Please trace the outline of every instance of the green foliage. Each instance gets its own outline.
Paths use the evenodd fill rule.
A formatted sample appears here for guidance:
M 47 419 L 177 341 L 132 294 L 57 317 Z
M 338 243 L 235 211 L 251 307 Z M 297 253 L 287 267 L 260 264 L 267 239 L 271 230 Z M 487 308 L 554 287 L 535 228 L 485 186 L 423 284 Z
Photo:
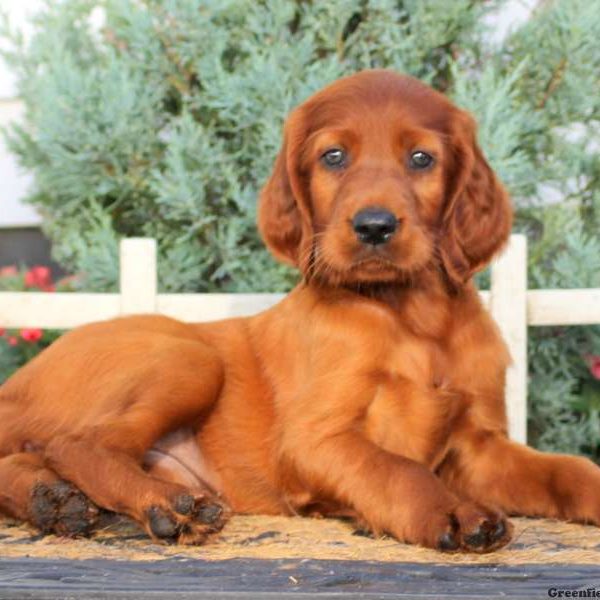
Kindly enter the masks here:
M 600 128 L 600 48 L 596 42 L 600 37 L 600 4 L 577 1 L 552 3 L 550 9 L 541 11 L 509 39 L 503 54 L 506 73 L 522 64 L 522 73 L 516 87 L 516 103 L 530 115 L 530 127 L 522 141 L 522 147 L 534 174 L 535 189 L 518 198 L 520 209 L 517 226 L 528 233 L 530 242 L 529 267 L 529 286 L 539 288 L 600 287 L 600 150 L 597 139 Z M 529 354 L 529 371 L 530 432 L 532 440 L 540 448 L 583 453 L 600 458 L 600 390 L 597 382 L 586 367 L 581 356 L 600 355 L 600 327 L 555 328 L 530 329 Z
M 445 92 L 474 114 L 480 123 L 480 141 L 491 163 L 510 189 L 518 209 L 516 229 L 527 233 L 530 241 L 530 287 L 600 287 L 600 157 L 599 146 L 600 3 L 583 0 L 550 1 L 502 44 L 491 44 L 486 15 L 504 4 L 503 0 L 331 0 L 327 2 L 284 0 L 50 0 L 36 21 L 36 33 L 29 44 L 5 24 L 4 33 L 13 43 L 7 58 L 14 67 L 26 107 L 26 121 L 6 133 L 12 149 L 36 178 L 30 201 L 44 213 L 44 228 L 54 243 L 54 256 L 71 271 L 85 274 L 87 289 L 109 290 L 117 286 L 117 243 L 121 236 L 153 236 L 159 241 L 159 283 L 167 291 L 282 291 L 291 287 L 297 275 L 270 260 L 257 235 L 254 223 L 257 193 L 267 177 L 280 142 L 282 121 L 293 106 L 330 81 L 363 68 L 387 67 L 413 74 Z M 600 354 L 598 328 L 583 327 L 530 330 L 531 439 L 539 446 L 597 454 L 600 437 L 598 391 L 582 356 Z

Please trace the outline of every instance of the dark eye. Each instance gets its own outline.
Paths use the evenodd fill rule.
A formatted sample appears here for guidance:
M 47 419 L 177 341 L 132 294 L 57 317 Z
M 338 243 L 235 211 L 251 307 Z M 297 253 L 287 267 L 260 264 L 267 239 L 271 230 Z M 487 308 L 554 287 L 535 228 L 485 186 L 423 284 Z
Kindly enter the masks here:
M 414 170 L 422 170 L 426 169 L 431 166 L 434 162 L 434 158 L 430 155 L 425 152 L 421 151 L 416 151 L 411 154 L 409 161 L 409 167 Z
M 343 149 L 339 148 L 332 148 L 322 153 L 320 160 L 327 168 L 332 169 L 338 169 L 342 168 L 346 165 L 347 159 L 347 154 Z

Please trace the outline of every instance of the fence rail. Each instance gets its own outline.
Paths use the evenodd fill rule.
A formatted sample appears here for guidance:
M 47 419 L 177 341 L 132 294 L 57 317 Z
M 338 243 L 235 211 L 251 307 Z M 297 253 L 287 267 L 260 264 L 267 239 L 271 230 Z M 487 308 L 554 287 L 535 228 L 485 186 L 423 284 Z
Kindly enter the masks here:
M 132 238 L 122 240 L 120 248 L 120 292 L 116 294 L 0 292 L 0 327 L 15 328 L 37 327 L 59 329 L 69 329 L 85 323 L 136 313 L 157 313 L 188 321 L 206 321 L 253 314 L 270 307 L 282 298 L 281 294 L 157 294 L 156 243 L 153 239 Z M 511 236 L 507 249 L 492 266 L 491 290 L 480 294 L 497 322 L 511 351 L 513 362 L 507 375 L 507 407 L 510 435 L 515 440 L 526 442 L 527 350 L 527 326 L 600 324 L 600 289 L 542 290 L 527 290 L 527 248 L 525 236 L 516 234 Z

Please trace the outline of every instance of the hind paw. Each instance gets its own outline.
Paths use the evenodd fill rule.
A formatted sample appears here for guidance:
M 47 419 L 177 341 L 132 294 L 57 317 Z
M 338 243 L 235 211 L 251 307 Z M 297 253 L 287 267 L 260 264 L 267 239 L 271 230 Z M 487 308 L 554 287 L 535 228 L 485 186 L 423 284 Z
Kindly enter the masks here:
M 51 484 L 41 482 L 35 485 L 32 491 L 30 509 L 32 523 L 44 533 L 53 533 L 60 536 L 73 537 L 88 536 L 95 527 L 99 519 L 101 510 L 79 490 L 70 483 L 61 480 Z
M 202 495 L 182 494 L 173 499 L 169 506 L 159 505 L 152 505 L 145 512 L 145 526 L 152 538 L 162 542 L 195 545 L 204 543 L 209 536 L 221 530 L 230 516 L 230 510 L 226 505 L 214 498 Z

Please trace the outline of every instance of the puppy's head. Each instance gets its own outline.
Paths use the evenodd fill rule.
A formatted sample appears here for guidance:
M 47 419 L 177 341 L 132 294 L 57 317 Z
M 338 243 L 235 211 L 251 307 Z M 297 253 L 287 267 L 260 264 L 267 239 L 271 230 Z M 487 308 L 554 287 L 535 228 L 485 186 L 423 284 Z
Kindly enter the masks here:
M 476 127 L 472 118 L 434 90 L 412 78 L 379 70 L 362 72 L 340 80 L 322 90 L 293 111 L 285 126 L 283 145 L 270 178 L 261 193 L 258 225 L 267 245 L 276 257 L 301 269 L 307 279 L 314 278 L 338 285 L 413 281 L 423 271 L 442 268 L 452 286 L 459 287 L 490 260 L 506 240 L 510 232 L 512 213 L 508 196 L 484 158 L 476 142 Z

